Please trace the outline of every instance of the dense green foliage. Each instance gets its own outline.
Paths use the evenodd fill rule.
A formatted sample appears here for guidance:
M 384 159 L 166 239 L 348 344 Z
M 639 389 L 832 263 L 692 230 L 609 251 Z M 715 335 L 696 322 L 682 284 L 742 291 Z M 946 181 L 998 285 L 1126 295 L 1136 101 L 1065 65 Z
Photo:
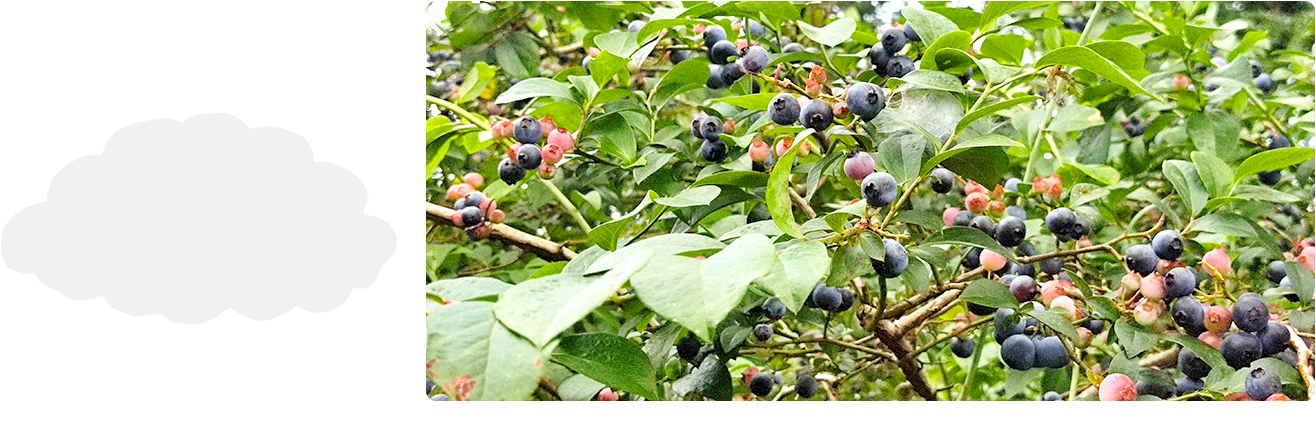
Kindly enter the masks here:
M 1309 399 L 1313 321 L 1313 97 L 1312 16 L 1309 4 L 1281 13 L 1212 2 L 989 2 L 976 10 L 933 1 L 905 7 L 893 18 L 869 3 L 716 2 L 450 3 L 427 35 L 427 178 L 430 225 L 427 237 L 427 393 L 457 400 L 1026 399 L 1267 399 L 1275 387 L 1294 400 Z M 824 103 L 833 120 L 816 129 L 771 119 L 771 100 L 780 93 Z M 717 26 L 738 46 L 727 66 L 708 52 Z M 532 140 L 516 139 L 510 120 L 552 118 Z M 873 83 L 885 106 L 878 112 L 846 94 Z M 473 186 L 486 200 L 455 192 L 468 172 L 483 176 Z M 749 45 L 767 49 L 766 70 L 754 74 Z M 1259 354 L 1235 355 L 1243 339 L 1260 340 Z M 691 126 L 700 119 L 716 120 L 703 140 Z M 979 219 L 954 222 L 960 208 L 972 209 Z M 499 172 L 520 161 L 523 177 Z M 896 192 L 879 198 L 883 184 Z

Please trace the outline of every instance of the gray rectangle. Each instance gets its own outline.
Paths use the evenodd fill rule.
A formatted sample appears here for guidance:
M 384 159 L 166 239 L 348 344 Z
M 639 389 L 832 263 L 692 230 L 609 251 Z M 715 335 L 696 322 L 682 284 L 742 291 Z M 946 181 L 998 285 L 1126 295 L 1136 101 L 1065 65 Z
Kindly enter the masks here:
M 51 114 L 0 113 L 0 282 L 0 321 L 4 324 L 396 324 L 397 294 L 397 115 L 392 113 L 272 114 L 135 113 L 131 114 Z

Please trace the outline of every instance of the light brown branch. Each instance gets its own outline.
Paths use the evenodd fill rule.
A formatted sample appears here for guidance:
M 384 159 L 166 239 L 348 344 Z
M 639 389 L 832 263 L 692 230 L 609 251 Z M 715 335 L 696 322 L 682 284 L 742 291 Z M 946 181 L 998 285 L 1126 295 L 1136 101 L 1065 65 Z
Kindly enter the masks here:
M 549 261 L 568 261 L 576 257 L 576 253 L 560 244 L 528 234 L 505 224 L 493 223 L 490 227 L 490 236 L 517 246 L 538 256 Z M 438 224 L 456 227 L 451 218 L 455 211 L 449 208 L 426 202 L 427 217 Z

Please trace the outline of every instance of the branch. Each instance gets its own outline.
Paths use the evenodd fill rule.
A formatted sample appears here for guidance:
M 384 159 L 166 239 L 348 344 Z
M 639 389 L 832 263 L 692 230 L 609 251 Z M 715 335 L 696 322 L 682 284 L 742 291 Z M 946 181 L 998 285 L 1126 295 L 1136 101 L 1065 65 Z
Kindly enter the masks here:
M 791 188 L 787 188 L 791 200 L 799 207 L 800 207 L 805 214 L 809 219 L 813 219 L 817 217 L 816 213 L 808 203 L 797 193 Z
M 928 401 L 937 401 L 936 391 L 927 382 L 917 358 L 906 356 L 914 350 L 908 340 L 903 338 L 903 333 L 897 333 L 892 322 L 888 320 L 877 320 L 874 332 L 878 339 L 886 345 L 898 359 L 897 364 L 905 375 L 906 379 L 918 394 Z
M 560 244 L 528 234 L 505 224 L 494 223 L 490 225 L 490 236 L 507 242 L 535 254 L 548 261 L 568 261 L 576 257 L 576 253 Z M 454 210 L 427 202 L 426 207 L 427 217 L 436 223 L 456 227 L 452 222 L 451 217 L 455 212 Z

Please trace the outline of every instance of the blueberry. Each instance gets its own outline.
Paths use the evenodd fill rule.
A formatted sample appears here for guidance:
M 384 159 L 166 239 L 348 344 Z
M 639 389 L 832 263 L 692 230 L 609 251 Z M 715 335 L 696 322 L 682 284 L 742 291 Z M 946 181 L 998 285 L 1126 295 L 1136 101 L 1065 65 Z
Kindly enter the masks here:
M 533 144 L 539 142 L 542 137 L 542 131 L 540 122 L 535 118 L 528 116 L 521 116 L 513 123 L 513 136 L 516 141 L 520 143 Z
M 996 223 L 989 216 L 977 216 L 970 222 L 969 227 L 976 229 L 994 238 L 996 229 Z
M 1003 247 L 1015 247 L 1020 245 L 1026 237 L 1026 228 L 1023 221 L 1019 217 L 1013 216 L 1007 216 L 1000 221 L 1000 223 L 995 225 L 994 237 Z
M 1147 375 L 1148 379 L 1139 379 L 1135 385 L 1138 395 L 1143 396 L 1155 396 L 1162 399 L 1168 399 L 1173 397 L 1178 385 L 1169 381 L 1167 374 L 1156 371 L 1150 371 L 1159 374 Z M 1155 377 L 1164 377 L 1159 379 Z
M 875 208 L 880 208 L 891 204 L 897 199 L 898 193 L 898 185 L 894 178 L 889 174 L 885 172 L 875 172 L 866 176 L 861 183 L 861 188 L 862 194 L 870 207 Z
M 465 198 L 461 198 L 454 202 L 452 209 L 456 210 L 460 210 L 466 208 L 466 205 L 467 201 Z
M 1042 397 L 1042 401 L 1062 401 L 1062 398 L 1060 394 L 1054 391 L 1047 391 Z
M 1267 143 L 1268 149 L 1279 149 L 1288 148 L 1292 146 L 1290 140 L 1282 135 L 1275 135 L 1268 139 Z
M 741 56 L 740 62 L 743 69 L 747 72 L 756 74 L 761 72 L 766 68 L 769 61 L 769 56 L 767 51 L 763 48 L 759 46 L 749 46 Z
M 1186 347 L 1180 349 L 1178 357 L 1178 367 L 1181 373 L 1190 378 L 1194 378 L 1198 379 L 1205 378 L 1210 372 L 1212 368 L 1202 359 Z
M 966 70 L 963 74 L 959 75 L 958 78 L 962 85 L 967 85 L 972 78 L 975 71 L 971 68 Z
M 781 93 L 774 97 L 770 102 L 768 108 L 768 113 L 771 120 L 776 124 L 786 126 L 792 125 L 799 119 L 800 107 L 796 99 L 789 94 L 785 93 Z
M 989 315 L 994 313 L 998 310 L 993 307 L 979 305 L 972 303 L 966 302 L 966 309 L 970 312 L 976 315 L 981 316 Z
M 765 35 L 767 31 L 765 27 L 757 21 L 753 20 L 748 20 L 746 25 L 749 33 L 752 36 L 761 36 Z
M 703 33 L 703 42 L 706 48 L 711 49 L 718 41 L 726 41 L 727 38 L 725 30 L 723 27 L 716 25 L 711 26 L 707 26 Z
M 931 174 L 932 178 L 931 187 L 934 192 L 941 194 L 949 193 L 955 184 L 954 174 L 950 170 L 943 168 L 936 168 Z
M 1183 252 L 1184 247 L 1182 238 L 1178 232 L 1171 229 L 1167 229 L 1161 231 L 1154 236 L 1151 245 L 1156 255 L 1161 259 L 1172 261 L 1177 260 Z
M 1284 270 L 1284 264 L 1283 260 L 1271 260 L 1269 266 L 1266 266 L 1266 279 L 1270 279 L 1270 283 L 1278 284 L 1288 276 L 1288 270 Z
M 834 313 L 839 313 L 850 309 L 854 305 L 855 297 L 854 293 L 850 290 L 846 288 L 840 288 L 838 291 L 840 295 L 841 301 L 840 305 L 834 310 L 831 311 Z
M 973 219 L 977 216 L 971 212 L 967 211 L 961 211 L 952 219 L 952 226 L 965 227 L 969 226 Z
M 1273 321 L 1269 321 L 1264 329 L 1257 333 L 1257 337 L 1261 341 L 1263 350 L 1263 355 L 1270 356 L 1278 353 L 1289 347 L 1290 341 L 1290 335 L 1288 330 L 1283 324 Z
M 866 82 L 860 82 L 851 86 L 849 90 L 846 94 L 846 103 L 850 111 L 865 121 L 873 120 L 885 107 L 885 97 L 881 90 L 876 86 Z
M 1035 297 L 1037 288 L 1036 280 L 1031 277 L 1025 275 L 1016 277 L 1008 284 L 1010 292 L 1015 298 L 1017 302 L 1022 303 L 1026 301 L 1031 300 Z
M 975 349 L 975 345 L 972 340 L 964 339 L 957 337 L 953 337 L 951 340 L 951 351 L 956 357 L 963 358 L 971 357 Z
M 1164 277 L 1164 282 L 1167 298 L 1174 299 L 1188 296 L 1193 293 L 1197 285 L 1197 277 L 1195 272 L 1191 269 L 1184 267 L 1178 267 L 1169 271 Z
M 1125 264 L 1133 271 L 1143 276 L 1148 276 L 1154 272 L 1158 263 L 1158 259 L 1150 245 L 1144 244 L 1139 244 L 1129 247 L 1125 252 Z
M 1088 221 L 1081 215 L 1076 215 L 1074 223 L 1071 227 L 1071 231 L 1068 235 L 1074 239 L 1079 239 L 1082 237 L 1090 235 L 1091 227 Z
M 1196 299 L 1192 297 L 1179 297 L 1173 301 L 1171 309 L 1171 315 L 1175 323 L 1181 327 L 1189 336 L 1197 336 L 1207 331 L 1203 321 L 1206 307 Z
M 757 324 L 753 329 L 753 335 L 758 342 L 765 342 L 771 339 L 773 332 L 772 326 L 767 324 Z
M 804 48 L 801 44 L 792 42 L 786 44 L 782 49 L 783 53 L 794 53 L 803 52 Z
M 1012 284 L 1012 282 L 1019 276 L 1016 274 L 1007 273 L 1007 274 L 1000 276 L 999 281 L 1002 284 L 1008 287 Z
M 803 306 L 807 308 L 819 308 L 814 302 L 813 296 L 820 291 L 824 290 L 826 286 L 824 282 L 818 282 L 812 290 L 809 296 L 805 298 Z
M 428 396 L 436 386 L 434 382 L 430 379 L 426 377 L 426 395 Z
M 1265 73 L 1262 73 L 1254 79 L 1254 83 L 1258 90 L 1262 91 L 1263 93 L 1267 93 L 1271 92 L 1274 88 L 1274 83 L 1270 75 Z
M 530 144 L 522 144 L 518 149 L 516 153 L 517 165 L 526 170 L 537 170 L 542 161 L 541 151 L 536 145 Z
M 869 62 L 873 65 L 874 70 L 878 75 L 883 76 L 887 75 L 887 66 L 891 58 L 890 54 L 879 44 L 873 46 L 868 53 Z
M 1039 268 L 1048 275 L 1053 276 L 1059 275 L 1063 270 L 1064 263 L 1062 259 L 1058 257 L 1053 257 L 1040 261 Z
M 674 50 L 670 52 L 669 59 L 673 65 L 678 64 L 686 60 L 689 60 L 691 53 L 689 50 Z
M 903 27 L 903 32 L 905 37 L 908 41 L 917 42 L 921 42 L 921 38 L 916 32 L 910 23 L 906 22 Z
M 843 172 L 849 178 L 856 181 L 861 181 L 869 175 L 874 173 L 875 162 L 871 155 L 867 152 L 852 150 L 846 153 L 846 159 L 843 165 Z
M 1249 60 L 1249 64 L 1251 71 L 1253 77 L 1255 78 L 1262 74 L 1263 70 L 1263 65 L 1259 61 L 1253 60 Z
M 773 379 L 775 384 L 779 385 L 784 383 L 784 378 L 780 371 L 778 371 L 773 373 Z
M 525 174 L 525 170 L 508 158 L 504 158 L 499 164 L 498 170 L 500 179 L 508 185 L 514 185 L 523 179 Z
M 1007 338 L 1016 335 L 1021 335 L 1025 333 L 1027 322 L 1022 319 L 1016 318 L 1012 322 L 1010 319 L 1014 314 L 1014 309 L 997 309 L 994 314 L 994 337 L 997 343 L 1002 343 Z
M 706 161 L 713 163 L 722 161 L 727 156 L 727 148 L 724 142 L 720 140 L 705 140 L 699 149 L 701 157 Z
M 688 334 L 677 342 L 676 346 L 679 357 L 689 363 L 694 364 L 702 345 L 694 334 Z
M 764 315 L 767 319 L 774 322 L 779 320 L 785 316 L 786 308 L 782 302 L 774 297 L 765 301 L 762 307 Z
M 435 79 L 427 88 L 427 94 L 434 97 L 443 98 L 451 91 L 451 84 L 445 80 L 439 80 Z
M 1204 382 L 1200 379 L 1193 378 L 1184 376 L 1176 381 L 1176 395 L 1182 396 L 1187 394 L 1200 391 L 1204 389 Z
M 713 116 L 703 115 L 699 115 L 694 122 L 697 127 L 694 134 L 696 138 L 700 138 L 708 140 L 720 140 L 719 134 L 725 132 L 723 120 Z
M 1019 264 L 1011 262 L 1008 267 L 1008 273 L 1021 276 L 1036 277 L 1034 268 L 1032 264 Z
M 729 86 L 745 75 L 741 60 L 738 60 L 721 66 L 720 72 L 722 80 L 725 83 Z
M 1281 287 L 1291 287 L 1290 277 L 1285 276 L 1280 282 L 1278 285 Z
M 1259 338 L 1250 333 L 1242 332 L 1237 332 L 1226 335 L 1221 344 L 1221 353 L 1229 365 L 1235 369 L 1241 369 L 1247 367 L 1254 361 L 1263 357 L 1264 349 Z
M 1262 401 L 1275 394 L 1281 393 L 1282 389 L 1281 380 L 1277 374 L 1264 368 L 1258 368 L 1250 371 L 1244 382 L 1245 389 L 1247 393 L 1253 400 Z
M 1077 217 L 1069 208 L 1062 207 L 1051 210 L 1045 217 L 1045 225 L 1050 232 L 1057 235 L 1070 233 Z
M 1021 180 L 1017 178 L 1009 178 L 1004 185 L 1004 190 L 1011 192 L 1018 193 L 1018 186 L 1021 182 Z
M 1035 341 L 1035 365 L 1042 367 L 1056 369 L 1065 367 L 1071 360 L 1069 355 L 1059 337 L 1053 336 L 1049 336 Z
M 1104 329 L 1105 324 L 1102 320 L 1096 319 L 1091 319 L 1082 325 L 1095 335 L 1101 333 Z
M 806 128 L 810 128 L 820 132 L 824 131 L 833 123 L 833 114 L 832 107 L 827 103 L 819 99 L 812 99 L 802 108 L 799 117 L 800 123 Z
M 771 376 L 764 373 L 759 373 L 752 378 L 749 384 L 750 391 L 761 398 L 765 397 L 770 394 L 774 386 L 774 382 Z
M 964 268 L 971 270 L 977 268 L 981 265 L 980 262 L 980 256 L 983 250 L 980 248 L 973 248 L 969 252 L 962 262 Z
M 1024 371 L 1028 370 L 1035 366 L 1036 348 L 1032 340 L 1028 337 L 1021 334 L 1009 336 L 1001 343 L 1000 354 L 1001 360 L 1010 368 L 1015 370 Z
M 891 58 L 888 62 L 886 69 L 888 77 L 900 78 L 913 71 L 916 69 L 913 63 L 913 60 L 905 56 L 896 56 Z
M 1258 173 L 1258 178 L 1260 182 L 1268 186 L 1272 186 L 1276 185 L 1281 181 L 1282 177 L 1282 173 L 1278 170 L 1271 170 Z
M 1008 216 L 1012 216 L 1020 220 L 1027 220 L 1027 214 L 1025 209 L 1021 207 L 1017 206 L 1008 206 L 1005 210 L 1005 212 Z
M 897 278 L 904 272 L 908 265 L 909 261 L 908 255 L 906 249 L 898 242 L 888 238 L 883 239 L 885 254 L 883 261 L 872 260 L 871 264 L 878 275 L 885 278 Z
M 708 60 L 714 64 L 722 65 L 727 63 L 729 58 L 737 55 L 737 52 L 735 44 L 727 40 L 723 40 L 715 43 L 710 47 L 707 53 Z
M 590 73 L 590 68 L 589 66 L 593 57 L 587 56 L 583 59 L 582 63 L 582 67 L 587 75 Z
M 432 401 L 451 401 L 451 400 L 447 395 L 443 394 L 438 394 L 438 395 L 433 396 Z
M 1234 324 L 1241 330 L 1248 332 L 1259 332 L 1265 329 L 1269 320 L 1269 313 L 1268 308 L 1263 300 L 1258 296 L 1240 296 L 1232 307 L 1231 311 Z
M 723 78 L 721 65 L 715 64 L 710 64 L 709 67 L 710 74 L 705 86 L 711 89 L 720 89 L 728 86 L 729 84 L 724 81 Z
M 842 304 L 842 297 L 840 291 L 835 288 L 825 286 L 816 287 L 810 297 L 816 307 L 826 311 L 833 312 Z
M 902 29 L 896 28 L 889 28 L 882 33 L 881 38 L 881 42 L 884 49 L 890 53 L 895 53 L 903 49 L 906 43 L 906 38 Z
M 483 214 L 478 207 L 471 206 L 461 209 L 461 217 L 464 227 L 468 227 L 475 226 L 483 222 Z
M 1124 130 L 1130 138 L 1141 136 L 1145 132 L 1146 126 L 1138 117 L 1132 117 L 1124 127 Z
M 818 386 L 815 378 L 805 373 L 798 374 L 797 382 L 795 386 L 795 391 L 800 398 L 807 399 L 811 398 L 816 394 Z
M 638 33 L 642 30 L 646 23 L 641 20 L 634 20 L 629 23 L 627 27 L 627 31 L 633 33 Z
M 1024 256 L 1033 256 L 1037 254 L 1036 247 L 1030 242 L 1025 242 L 1016 249 L 1016 254 Z
M 478 192 L 471 192 L 464 198 L 462 200 L 466 204 L 470 206 L 478 206 L 484 200 L 485 196 Z M 456 205 L 455 209 L 465 208 L 465 205 Z

